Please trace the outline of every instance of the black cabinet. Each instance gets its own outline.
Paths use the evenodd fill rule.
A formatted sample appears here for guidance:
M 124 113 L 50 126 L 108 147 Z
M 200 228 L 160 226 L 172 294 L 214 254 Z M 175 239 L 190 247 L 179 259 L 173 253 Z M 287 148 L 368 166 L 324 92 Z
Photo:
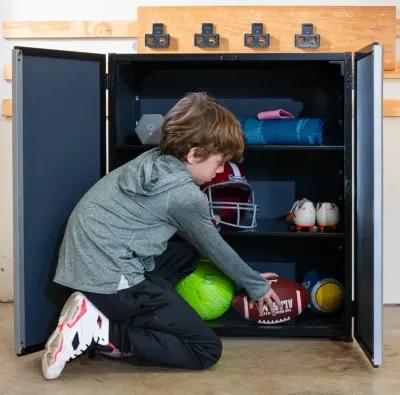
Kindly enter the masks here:
M 143 114 L 164 114 L 187 92 L 204 91 L 216 98 L 239 118 L 251 117 L 263 110 L 282 107 L 303 118 L 322 118 L 331 120 L 329 137 L 320 145 L 250 145 L 246 147 L 244 167 L 255 190 L 255 198 L 258 205 L 257 228 L 251 231 L 225 231 L 223 236 L 251 267 L 260 271 L 276 271 L 300 281 L 305 270 L 316 269 L 334 272 L 344 286 L 344 307 L 336 313 L 324 315 L 306 311 L 294 321 L 275 326 L 256 325 L 242 319 L 233 311 L 209 323 L 220 335 L 243 336 L 339 337 L 350 342 L 353 338 L 352 321 L 355 313 L 354 334 L 376 367 L 382 360 L 382 281 L 381 276 L 382 246 L 381 151 L 382 48 L 376 43 L 354 55 L 355 67 L 352 71 L 353 53 L 341 53 L 229 55 L 139 55 L 109 54 L 108 77 L 104 74 L 105 56 L 18 47 L 14 49 L 14 83 L 15 247 L 16 349 L 19 354 L 43 343 L 50 332 L 64 297 L 51 280 L 55 270 L 57 250 L 69 213 L 86 190 L 105 173 L 106 158 L 110 171 L 152 147 L 140 144 L 133 130 Z M 343 218 L 334 232 L 294 232 L 287 227 L 284 218 L 294 201 L 305 197 L 313 201 L 336 202 Z M 105 89 L 108 88 L 108 145 L 105 136 Z M 356 115 L 353 128 L 352 109 L 352 89 L 354 83 Z

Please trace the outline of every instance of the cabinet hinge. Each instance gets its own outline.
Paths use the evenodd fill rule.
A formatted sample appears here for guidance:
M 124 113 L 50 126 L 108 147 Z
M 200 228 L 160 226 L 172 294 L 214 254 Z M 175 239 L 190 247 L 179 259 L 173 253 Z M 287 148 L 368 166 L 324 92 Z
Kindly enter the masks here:
M 107 72 L 104 76 L 104 87 L 106 90 L 110 90 L 112 85 L 112 75 L 108 73 Z
M 353 89 L 354 87 L 354 83 L 353 76 L 351 72 L 348 72 L 346 75 L 346 83 L 348 88 Z

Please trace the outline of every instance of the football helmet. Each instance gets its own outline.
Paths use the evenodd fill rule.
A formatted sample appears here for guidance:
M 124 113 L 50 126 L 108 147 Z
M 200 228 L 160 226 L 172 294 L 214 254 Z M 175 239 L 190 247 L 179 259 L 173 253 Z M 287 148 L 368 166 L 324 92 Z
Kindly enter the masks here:
M 244 174 L 242 166 L 229 162 L 225 162 L 224 171 L 216 174 L 212 181 L 201 186 L 201 190 L 207 195 L 209 201 L 210 213 L 214 223 L 241 229 L 254 229 L 256 226 L 256 216 L 257 206 L 254 201 L 254 189 L 248 181 Z

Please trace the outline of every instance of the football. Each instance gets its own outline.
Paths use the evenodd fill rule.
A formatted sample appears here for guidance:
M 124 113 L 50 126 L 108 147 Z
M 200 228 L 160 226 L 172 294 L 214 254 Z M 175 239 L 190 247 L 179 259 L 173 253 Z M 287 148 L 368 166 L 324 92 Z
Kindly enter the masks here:
M 257 302 L 254 302 L 252 307 L 250 307 L 250 298 L 243 292 L 235 296 L 232 302 L 232 307 L 242 315 L 247 320 L 255 321 L 259 324 L 269 325 L 280 324 L 291 320 L 298 316 L 309 306 L 311 298 L 308 290 L 300 284 L 287 278 L 280 277 L 272 280 L 268 280 L 272 288 L 276 292 L 282 303 L 282 309 L 277 310 L 274 317 L 265 305 L 263 308 L 263 315 L 260 317 L 258 310 Z

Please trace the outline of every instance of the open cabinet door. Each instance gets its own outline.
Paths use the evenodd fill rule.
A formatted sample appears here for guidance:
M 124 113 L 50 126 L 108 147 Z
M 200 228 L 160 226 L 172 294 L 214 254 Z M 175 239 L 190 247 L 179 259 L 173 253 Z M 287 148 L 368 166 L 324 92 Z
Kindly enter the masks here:
M 69 214 L 82 196 L 105 172 L 105 91 L 104 87 L 105 55 L 16 47 L 13 51 L 13 136 L 14 252 L 15 344 L 17 355 L 41 348 L 54 328 L 62 305 L 69 291 L 53 283 L 59 247 Z
M 382 364 L 383 341 L 382 328 L 382 232 L 382 109 L 382 72 L 383 52 L 382 45 L 373 44 L 355 53 L 355 131 L 356 153 L 355 175 L 356 179 L 355 212 L 355 312 L 354 332 L 355 337 L 372 363 L 376 367 Z

